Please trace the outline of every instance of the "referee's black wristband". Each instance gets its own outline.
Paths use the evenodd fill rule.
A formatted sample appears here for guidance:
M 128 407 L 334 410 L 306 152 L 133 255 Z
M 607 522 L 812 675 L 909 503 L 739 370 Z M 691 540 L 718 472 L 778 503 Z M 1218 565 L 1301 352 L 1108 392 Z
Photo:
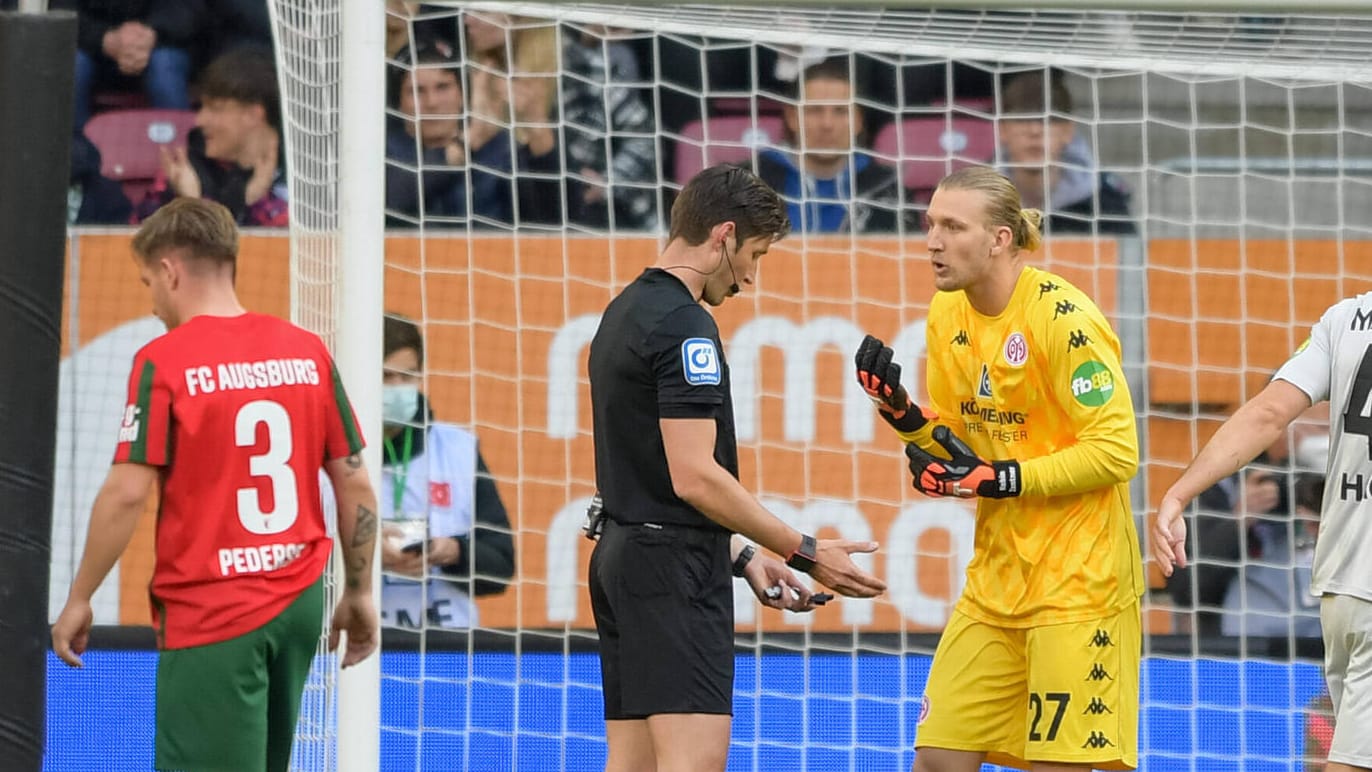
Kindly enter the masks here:
M 815 568 L 817 561 L 817 541 L 813 535 L 802 535 L 802 540 L 800 545 L 789 557 L 786 562 L 787 566 L 801 572 L 808 574 Z
M 744 577 L 746 567 L 755 555 L 756 551 L 755 547 L 751 545 L 745 545 L 734 560 L 731 569 L 732 576 L 740 578 Z

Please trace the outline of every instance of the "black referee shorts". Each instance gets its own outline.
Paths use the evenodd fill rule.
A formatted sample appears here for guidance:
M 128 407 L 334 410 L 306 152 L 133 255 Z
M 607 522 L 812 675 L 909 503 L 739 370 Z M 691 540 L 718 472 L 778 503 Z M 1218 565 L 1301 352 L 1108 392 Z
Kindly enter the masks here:
M 729 533 L 677 526 L 620 525 L 608 520 L 592 554 L 589 572 L 589 589 L 598 633 L 606 720 L 642 719 L 652 715 L 688 713 L 731 714 L 734 667 L 734 618 Z

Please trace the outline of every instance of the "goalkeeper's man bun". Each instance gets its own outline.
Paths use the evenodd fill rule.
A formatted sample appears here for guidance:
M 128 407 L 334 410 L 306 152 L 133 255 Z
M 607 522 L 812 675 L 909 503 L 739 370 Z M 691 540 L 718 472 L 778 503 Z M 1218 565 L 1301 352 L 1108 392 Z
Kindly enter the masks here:
M 1036 251 L 1042 243 L 1042 226 L 1044 215 L 1042 210 L 1030 208 L 1028 209 L 1020 209 L 1021 228 L 1016 230 L 1016 239 L 1015 244 L 1016 248 L 1030 252 Z

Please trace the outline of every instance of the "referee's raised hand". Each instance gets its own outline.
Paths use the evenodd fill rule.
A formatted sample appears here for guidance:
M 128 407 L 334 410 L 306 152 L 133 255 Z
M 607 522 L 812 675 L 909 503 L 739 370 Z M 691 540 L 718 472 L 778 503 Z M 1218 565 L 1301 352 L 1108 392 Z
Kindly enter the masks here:
M 810 576 L 825 586 L 844 596 L 863 598 L 875 597 L 886 590 L 885 582 L 861 569 L 849 556 L 853 553 L 871 553 L 877 551 L 879 544 L 874 541 L 860 541 L 840 539 L 817 540 L 815 565 L 809 572 Z

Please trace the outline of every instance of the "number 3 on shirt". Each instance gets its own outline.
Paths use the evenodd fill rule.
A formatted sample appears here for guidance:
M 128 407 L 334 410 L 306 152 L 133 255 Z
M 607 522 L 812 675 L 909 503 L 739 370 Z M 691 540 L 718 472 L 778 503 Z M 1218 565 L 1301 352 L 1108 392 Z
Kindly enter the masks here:
M 266 477 L 270 482 L 275 506 L 272 512 L 262 512 L 261 497 L 255 486 L 237 489 L 237 506 L 239 519 L 244 528 L 251 533 L 265 535 L 280 533 L 290 528 L 295 522 L 299 514 L 298 494 L 294 472 L 288 463 L 293 451 L 290 417 L 285 408 L 277 402 L 266 400 L 257 400 L 244 404 L 235 417 L 235 444 L 239 447 L 251 447 L 257 444 L 257 429 L 259 424 L 265 424 L 267 429 L 267 447 L 264 453 L 249 458 L 249 474 L 254 477 Z

